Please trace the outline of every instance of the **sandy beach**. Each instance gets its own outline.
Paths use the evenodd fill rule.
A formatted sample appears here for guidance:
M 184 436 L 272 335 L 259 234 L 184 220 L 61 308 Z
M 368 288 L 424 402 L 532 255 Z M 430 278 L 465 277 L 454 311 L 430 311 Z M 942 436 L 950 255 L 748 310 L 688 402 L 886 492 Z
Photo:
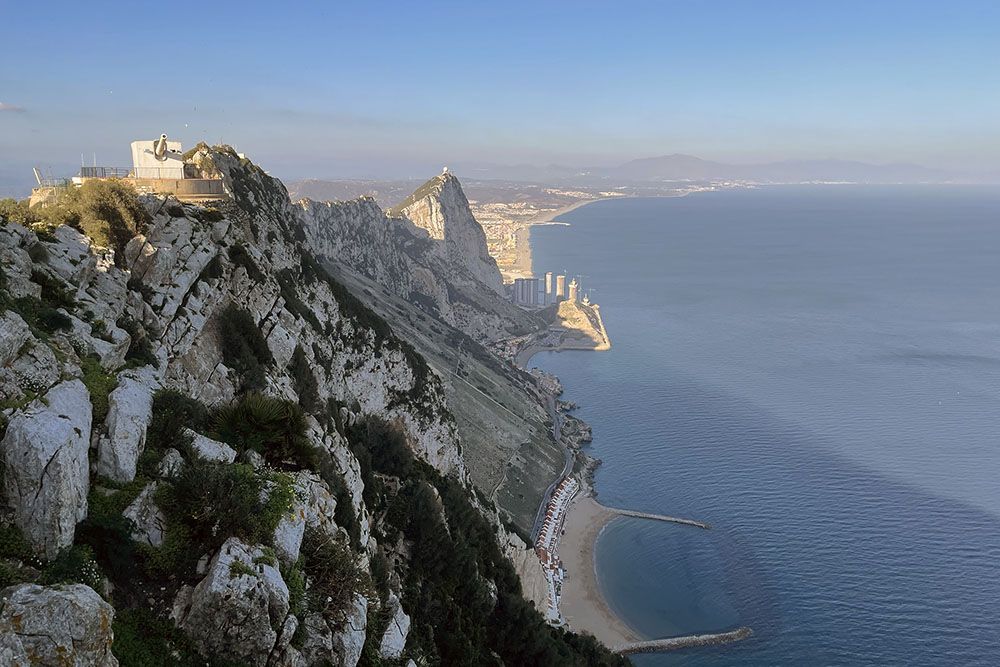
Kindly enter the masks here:
M 572 630 L 591 634 L 607 646 L 615 646 L 643 639 L 624 623 L 608 606 L 599 588 L 594 557 L 595 542 L 602 529 L 616 515 L 591 497 L 582 495 L 574 499 L 568 510 L 559 548 L 559 552 L 566 574 L 562 589 L 561 610 Z
M 514 263 L 507 267 L 503 268 L 504 273 L 511 277 L 531 277 L 533 273 L 533 268 L 530 238 L 531 226 L 550 223 L 560 216 L 599 199 L 585 199 L 564 207 L 543 213 L 527 222 L 515 231 L 515 242 L 516 250 Z

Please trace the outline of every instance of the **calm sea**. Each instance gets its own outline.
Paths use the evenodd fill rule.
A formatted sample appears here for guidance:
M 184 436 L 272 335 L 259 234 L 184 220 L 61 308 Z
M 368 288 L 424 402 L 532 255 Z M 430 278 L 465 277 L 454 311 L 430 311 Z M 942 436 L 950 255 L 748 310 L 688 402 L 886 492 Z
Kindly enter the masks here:
M 535 269 L 578 274 L 601 308 L 615 348 L 607 353 L 568 352 L 535 356 L 533 364 L 557 374 L 595 432 L 591 453 L 604 460 L 595 484 L 605 504 L 699 519 L 713 525 L 710 531 L 633 519 L 613 521 L 598 540 L 597 561 L 605 596 L 630 625 L 650 638 L 752 626 L 756 636 L 741 644 L 635 657 L 638 665 L 1000 665 L 1000 193 L 981 188 L 806 186 L 696 194 L 684 198 L 619 200 L 594 203 L 562 217 L 572 226 L 545 226 L 531 231 Z

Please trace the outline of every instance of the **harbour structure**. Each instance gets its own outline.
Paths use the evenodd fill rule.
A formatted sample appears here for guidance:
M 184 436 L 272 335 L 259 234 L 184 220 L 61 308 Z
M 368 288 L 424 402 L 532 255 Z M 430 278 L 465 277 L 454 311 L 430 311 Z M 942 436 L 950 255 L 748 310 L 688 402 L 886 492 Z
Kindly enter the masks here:
M 565 300 L 567 296 L 566 283 L 566 275 L 556 275 L 556 283 L 555 302 L 557 302 Z
M 227 197 L 221 175 L 212 168 L 203 168 L 183 152 L 181 142 L 168 139 L 167 134 L 161 134 L 159 138 L 151 140 L 139 140 L 131 142 L 132 168 L 99 166 L 95 162 L 94 166 L 81 166 L 79 174 L 68 181 L 57 182 L 44 180 L 36 169 L 37 186 L 32 193 L 32 202 L 44 202 L 60 188 L 80 186 L 91 180 L 121 180 L 131 183 L 139 193 L 170 194 L 182 201 L 199 202 L 218 200 Z

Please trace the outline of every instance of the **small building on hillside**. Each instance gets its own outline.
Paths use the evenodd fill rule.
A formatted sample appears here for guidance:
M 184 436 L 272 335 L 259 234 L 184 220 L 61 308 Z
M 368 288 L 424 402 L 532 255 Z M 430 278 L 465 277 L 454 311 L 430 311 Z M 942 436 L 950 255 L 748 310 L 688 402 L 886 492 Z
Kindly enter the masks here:
M 42 180 L 37 170 L 38 187 L 33 190 L 31 203 L 43 203 L 56 194 L 60 187 L 79 186 L 90 180 L 120 179 L 130 182 L 139 193 L 172 195 L 184 202 L 203 202 L 224 199 L 228 197 L 220 174 L 212 167 L 199 162 L 197 150 L 189 155 L 182 152 L 181 142 L 169 140 L 164 133 L 157 139 L 131 141 L 132 168 L 100 166 L 82 166 L 78 175 L 67 181 L 57 183 Z

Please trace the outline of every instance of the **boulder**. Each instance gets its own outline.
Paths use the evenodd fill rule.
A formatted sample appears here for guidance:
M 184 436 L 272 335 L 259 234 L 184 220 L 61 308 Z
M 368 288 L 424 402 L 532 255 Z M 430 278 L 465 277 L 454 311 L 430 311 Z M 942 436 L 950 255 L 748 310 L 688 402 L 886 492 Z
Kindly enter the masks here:
M 368 602 L 366 597 L 359 593 L 355 593 L 353 602 L 342 627 L 332 638 L 333 649 L 340 656 L 340 663 L 346 667 L 355 667 L 360 659 L 366 636 Z
M 152 417 L 152 407 L 153 395 L 158 386 L 154 372 L 151 367 L 125 371 L 118 375 L 118 386 L 108 396 L 109 409 L 106 424 L 107 435 L 99 441 L 97 469 L 98 474 L 118 482 L 130 482 L 135 478 L 138 459 L 145 445 L 147 427 Z
M 85 667 L 116 667 L 118 662 L 111 652 L 114 609 L 91 588 L 81 584 L 52 587 L 44 587 L 32 584 L 19 584 L 0 591 L 0 664 L 21 667 L 41 665 Z
M 296 488 L 297 496 L 304 499 L 302 506 L 305 525 L 318 530 L 331 538 L 337 536 L 338 528 L 334 520 L 337 502 L 324 481 L 316 473 L 306 472 L 299 472 L 296 477 Z
M 12 383 L 21 390 L 39 393 L 45 392 L 59 380 L 61 367 L 51 348 L 46 344 L 38 340 L 32 336 L 20 346 L 15 359 L 8 365 L 0 369 L 0 375 L 3 379 L 3 384 L 8 386 Z
M 87 389 L 79 379 L 56 384 L 42 399 L 34 401 L 24 411 L 13 414 L 0 447 L 0 455 L 5 471 L 3 482 L 3 497 L 12 511 L 15 522 L 38 553 L 50 559 L 62 548 L 72 544 L 77 523 L 87 516 L 87 497 L 89 489 L 89 471 L 88 454 L 92 416 L 92 410 Z
M 160 477 L 169 478 L 178 474 L 184 466 L 185 462 L 180 452 L 173 448 L 168 448 L 165 452 L 163 457 L 158 465 L 157 473 Z
M 196 432 L 190 429 L 185 429 L 183 432 L 192 437 L 192 449 L 200 458 L 210 461 L 232 463 L 236 457 L 236 451 L 224 443 L 211 439 Z
M 245 544 L 237 538 L 229 538 L 210 562 L 207 575 L 189 593 L 190 599 L 178 600 L 173 613 L 181 627 L 200 651 L 207 655 L 223 655 L 242 664 L 264 667 L 275 646 L 289 610 L 289 592 L 278 570 L 270 564 L 261 548 Z
M 379 651 L 382 658 L 395 660 L 400 658 L 404 649 L 410 625 L 410 618 L 402 609 L 399 599 L 394 593 L 390 593 L 390 597 L 387 606 L 391 619 L 381 641 Z
M 147 485 L 130 505 L 124 510 L 123 515 L 134 523 L 132 534 L 134 539 L 154 547 L 162 546 L 166 522 L 166 518 L 162 512 L 155 503 L 155 493 L 159 484 L 154 482 Z
M 0 367 L 4 367 L 10 364 L 17 358 L 22 347 L 28 340 L 32 339 L 32 335 L 26 322 L 16 313 L 12 311 L 0 312 Z

